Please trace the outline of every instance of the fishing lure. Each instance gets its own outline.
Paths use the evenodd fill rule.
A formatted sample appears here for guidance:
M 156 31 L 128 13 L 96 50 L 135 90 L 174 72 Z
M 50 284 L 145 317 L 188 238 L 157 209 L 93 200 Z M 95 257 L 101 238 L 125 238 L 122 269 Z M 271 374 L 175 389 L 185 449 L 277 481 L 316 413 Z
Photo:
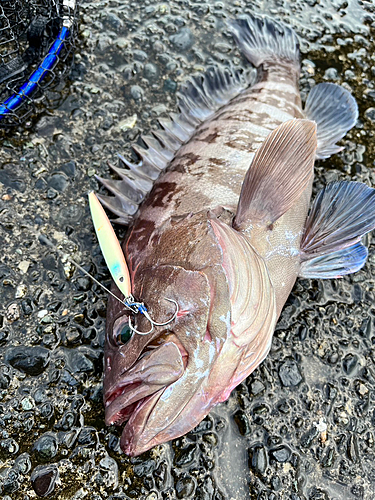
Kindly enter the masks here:
M 118 300 L 127 308 L 135 314 L 140 313 L 144 315 L 151 324 L 149 331 L 143 332 L 139 331 L 132 325 L 130 315 L 129 318 L 129 327 L 131 331 L 140 335 L 148 335 L 153 331 L 155 326 L 164 326 L 172 322 L 176 317 L 179 310 L 178 303 L 172 299 L 166 298 L 164 299 L 175 304 L 176 309 L 172 317 L 165 322 L 161 323 L 155 322 L 150 316 L 143 302 L 137 302 L 134 298 L 131 292 L 131 284 L 129 270 L 120 244 L 112 226 L 102 206 L 94 192 L 90 192 L 88 196 L 91 215 L 94 226 L 101 250 L 111 275 L 116 285 L 124 296 L 123 300 L 119 299 L 116 295 L 112 294 Z

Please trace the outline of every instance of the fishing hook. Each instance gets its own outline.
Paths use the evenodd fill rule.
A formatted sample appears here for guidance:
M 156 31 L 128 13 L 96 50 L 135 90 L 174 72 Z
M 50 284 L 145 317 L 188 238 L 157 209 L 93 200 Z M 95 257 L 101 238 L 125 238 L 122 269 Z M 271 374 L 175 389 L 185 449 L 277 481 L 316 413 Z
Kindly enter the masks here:
M 179 310 L 179 306 L 177 302 L 172 299 L 166 298 L 164 299 L 175 304 L 176 309 L 172 317 L 168 320 L 166 322 L 160 323 L 155 322 L 150 316 L 144 304 L 135 302 L 128 302 L 129 297 L 124 300 L 124 305 L 129 308 L 134 312 L 140 312 L 144 315 L 149 322 L 150 322 L 151 326 L 150 330 L 146 332 L 141 332 L 136 329 L 131 323 L 131 319 L 129 315 L 129 328 L 137 334 L 142 335 L 148 335 L 153 331 L 155 326 L 164 326 L 170 323 L 175 319 L 177 315 Z M 135 311 L 134 308 L 138 309 Z
M 63 252 L 58 248 L 43 234 L 38 234 L 38 237 L 41 242 L 55 249 L 63 258 L 68 260 L 73 264 L 98 285 L 102 288 L 116 300 L 122 304 L 134 314 L 140 313 L 144 315 L 151 325 L 149 332 L 141 332 L 132 326 L 130 316 L 129 319 L 129 326 L 132 331 L 140 335 L 146 335 L 152 332 L 155 326 L 164 326 L 172 322 L 177 316 L 179 309 L 178 303 L 172 299 L 166 298 L 164 299 L 175 304 L 176 309 L 172 317 L 164 323 L 158 323 L 152 320 L 144 303 L 136 301 L 134 297 L 130 294 L 123 300 L 122 300 L 115 294 L 96 279 L 71 257 Z
M 136 302 L 131 292 L 131 282 L 130 273 L 120 244 L 117 238 L 113 228 L 99 200 L 93 192 L 89 192 L 89 202 L 92 219 L 102 253 L 112 277 L 117 286 L 124 296 L 124 300 L 119 299 L 116 295 L 110 292 L 112 295 L 135 314 L 142 313 L 150 323 L 151 327 L 149 331 L 145 332 L 140 332 L 133 326 L 129 316 L 129 328 L 134 332 L 140 335 L 147 335 L 153 331 L 155 326 L 164 326 L 171 322 L 176 318 L 179 308 L 177 301 L 170 299 L 165 299 L 175 304 L 176 310 L 172 317 L 167 321 L 163 323 L 158 323 L 152 320 L 143 302 Z

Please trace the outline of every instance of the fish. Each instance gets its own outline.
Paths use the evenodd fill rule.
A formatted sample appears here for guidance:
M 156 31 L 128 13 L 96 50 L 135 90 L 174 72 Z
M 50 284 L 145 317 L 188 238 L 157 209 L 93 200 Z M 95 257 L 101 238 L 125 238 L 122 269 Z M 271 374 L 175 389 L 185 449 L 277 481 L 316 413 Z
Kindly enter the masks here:
M 327 279 L 341 277 L 359 270 L 365 263 L 369 251 L 360 239 L 375 227 L 375 190 L 361 183 L 341 181 L 330 183 L 321 190 L 311 204 L 315 160 L 328 158 L 343 149 L 336 143 L 356 124 L 358 113 L 356 101 L 347 89 L 331 83 L 319 83 L 311 89 L 303 108 L 298 85 L 300 71 L 298 38 L 291 28 L 266 16 L 248 14 L 231 21 L 229 27 L 235 42 L 249 64 L 246 71 L 211 66 L 203 75 L 193 75 L 182 87 L 178 97 L 179 112 L 160 120 L 159 128 L 143 138 L 144 146 L 133 145 L 140 163 L 132 163 L 120 155 L 119 165 L 111 167 L 119 179 L 97 178 L 110 193 L 97 195 L 102 205 L 117 217 L 113 222 L 130 226 L 121 247 L 129 279 L 126 290 L 148 309 L 148 317 L 129 310 L 127 299 L 114 284 L 108 302 L 105 339 L 103 392 L 106 425 L 124 425 L 119 445 L 125 454 L 135 456 L 187 433 L 200 423 L 215 405 L 227 400 L 233 389 L 254 371 L 268 354 L 278 317 L 298 277 Z

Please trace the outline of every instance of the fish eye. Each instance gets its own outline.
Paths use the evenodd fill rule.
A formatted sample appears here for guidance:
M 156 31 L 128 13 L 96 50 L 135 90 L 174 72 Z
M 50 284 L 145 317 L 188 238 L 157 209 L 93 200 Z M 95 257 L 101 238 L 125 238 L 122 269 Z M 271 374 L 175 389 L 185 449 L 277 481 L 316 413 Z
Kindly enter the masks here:
M 120 331 L 117 336 L 118 343 L 121 344 L 125 344 L 129 341 L 132 336 L 132 331 L 128 324 L 125 324 Z

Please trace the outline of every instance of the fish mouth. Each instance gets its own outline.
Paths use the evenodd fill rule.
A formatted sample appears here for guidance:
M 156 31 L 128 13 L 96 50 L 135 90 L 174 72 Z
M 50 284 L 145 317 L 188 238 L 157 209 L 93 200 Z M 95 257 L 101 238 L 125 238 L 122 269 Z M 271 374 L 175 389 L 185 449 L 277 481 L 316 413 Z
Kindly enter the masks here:
M 140 389 L 136 390 L 141 386 L 141 382 L 130 384 L 125 384 L 121 386 L 113 392 L 105 403 L 106 407 L 106 415 L 105 420 L 107 425 L 119 425 L 128 420 L 135 410 L 151 395 L 155 393 L 156 388 L 148 387 L 149 391 Z
M 152 410 L 154 405 L 168 386 L 180 378 L 184 372 L 188 359 L 188 353 L 174 334 L 169 334 L 165 337 L 160 337 L 146 346 L 136 364 L 124 374 L 120 381 L 106 391 L 105 398 L 105 420 L 107 425 L 120 425 L 131 418 L 132 426 L 137 419 L 137 414 L 142 414 L 142 422 L 148 419 L 144 412 L 145 407 L 149 408 L 148 415 Z M 155 402 L 151 404 L 151 400 Z

